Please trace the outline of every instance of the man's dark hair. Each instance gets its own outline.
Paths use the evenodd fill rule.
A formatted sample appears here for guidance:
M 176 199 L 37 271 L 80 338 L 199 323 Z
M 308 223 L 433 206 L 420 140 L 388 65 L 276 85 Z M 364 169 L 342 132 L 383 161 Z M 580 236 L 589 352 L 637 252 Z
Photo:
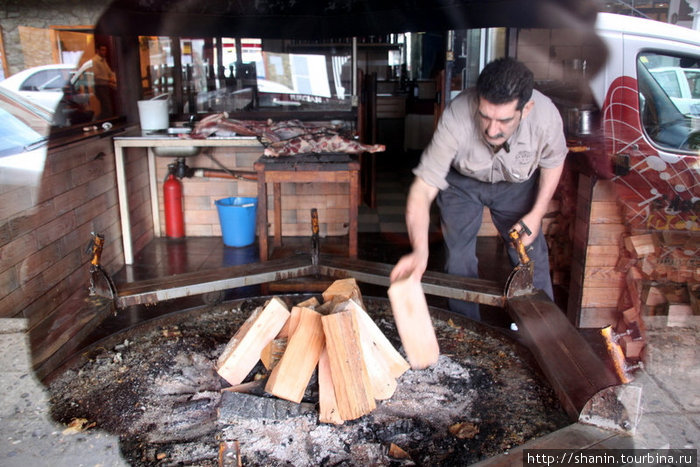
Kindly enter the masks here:
M 510 57 L 503 57 L 495 60 L 486 65 L 478 77 L 476 85 L 478 96 L 494 104 L 503 104 L 518 99 L 517 110 L 522 110 L 525 104 L 530 100 L 534 84 L 533 73 L 522 63 Z

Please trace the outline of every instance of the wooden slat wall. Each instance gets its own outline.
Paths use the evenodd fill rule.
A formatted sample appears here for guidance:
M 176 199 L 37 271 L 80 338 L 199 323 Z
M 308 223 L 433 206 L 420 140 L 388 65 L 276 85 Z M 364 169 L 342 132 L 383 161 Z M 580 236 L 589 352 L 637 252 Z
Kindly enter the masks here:
M 592 176 L 581 174 L 579 179 L 574 239 L 573 259 L 571 267 L 571 282 L 567 315 L 577 327 L 601 327 L 616 323 L 619 316 L 617 309 L 619 298 L 625 287 L 625 275 L 615 269 L 619 256 L 621 241 L 625 229 L 619 205 L 616 201 L 614 182 L 607 180 L 597 180 Z
M 64 344 L 70 342 L 93 317 L 79 309 L 84 306 L 88 288 L 90 255 L 84 252 L 93 232 L 104 234 L 106 243 L 102 256 L 102 265 L 112 274 L 123 266 L 123 257 L 112 138 L 89 138 L 49 151 L 39 186 L 4 186 L 0 194 L 0 311 L 0 317 L 21 317 L 27 319 L 32 344 L 34 364 L 39 365 Z M 145 152 L 129 154 L 126 166 L 132 215 L 132 229 L 137 249 L 153 237 Z

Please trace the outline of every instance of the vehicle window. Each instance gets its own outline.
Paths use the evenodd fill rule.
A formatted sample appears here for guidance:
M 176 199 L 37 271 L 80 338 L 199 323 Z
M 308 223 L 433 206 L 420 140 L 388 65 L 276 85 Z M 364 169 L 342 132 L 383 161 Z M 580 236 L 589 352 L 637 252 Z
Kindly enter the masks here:
M 685 78 L 687 79 L 692 99 L 700 99 L 700 70 L 696 71 L 692 70 L 685 70 Z
M 649 52 L 639 55 L 637 62 L 637 79 L 639 91 L 640 116 L 645 133 L 654 143 L 666 149 L 696 152 L 700 147 L 700 57 L 682 56 L 674 56 Z
M 63 73 L 62 70 L 43 70 L 35 73 L 28 77 L 21 85 L 20 90 L 25 91 L 52 90 L 61 90 L 68 80 L 68 76 Z
M 650 70 L 652 73 L 652 75 L 665 91 L 669 97 L 675 97 L 679 98 L 682 97 L 677 72 L 669 70 L 667 71 L 662 71 Z
M 37 132 L 5 110 L 0 107 L 0 157 L 3 157 L 24 152 L 26 148 L 37 142 L 44 140 L 44 136 Z

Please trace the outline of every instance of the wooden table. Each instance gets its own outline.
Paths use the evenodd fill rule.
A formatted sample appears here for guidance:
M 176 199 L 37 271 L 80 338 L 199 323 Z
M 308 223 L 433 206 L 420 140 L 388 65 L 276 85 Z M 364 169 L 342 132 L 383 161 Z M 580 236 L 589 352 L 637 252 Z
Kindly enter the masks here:
M 274 229 L 274 247 L 282 247 L 282 227 L 281 183 L 349 183 L 349 257 L 357 258 L 358 249 L 357 237 L 358 231 L 359 181 L 360 164 L 356 155 L 340 154 L 304 154 L 299 156 L 281 157 L 271 157 L 263 156 L 254 163 L 254 167 L 257 173 L 258 187 L 257 228 L 259 238 L 259 248 L 261 261 L 266 261 L 269 257 L 268 236 L 267 201 L 267 182 L 273 183 Z
M 125 148 L 138 147 L 148 148 L 148 173 L 151 198 L 151 207 L 153 222 L 154 234 L 157 238 L 161 235 L 160 226 L 156 172 L 154 147 L 178 148 L 195 146 L 200 147 L 259 147 L 262 153 L 262 147 L 256 137 L 214 137 L 202 139 L 185 139 L 173 136 L 155 134 L 151 135 L 139 132 L 129 135 L 114 137 L 114 149 L 116 173 L 124 258 L 125 264 L 129 265 L 133 264 L 133 253 L 130 216 L 127 187 L 127 180 L 125 166 Z

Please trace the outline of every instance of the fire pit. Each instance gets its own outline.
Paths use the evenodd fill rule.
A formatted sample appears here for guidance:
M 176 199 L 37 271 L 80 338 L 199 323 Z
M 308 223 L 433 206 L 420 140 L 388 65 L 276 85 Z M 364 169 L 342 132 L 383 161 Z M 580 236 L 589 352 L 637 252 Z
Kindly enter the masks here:
M 131 465 L 220 465 L 220 450 L 233 449 L 243 465 L 455 465 L 466 465 L 501 453 L 569 424 L 568 418 L 527 351 L 501 334 L 438 309 L 431 310 L 442 354 L 437 364 L 425 370 L 407 371 L 398 380 L 398 388 L 390 399 L 378 402 L 374 412 L 340 425 L 319 424 L 317 383 L 314 376 L 300 405 L 272 397 L 255 387 L 247 394 L 220 392 L 228 384 L 215 371 L 216 361 L 228 341 L 253 310 L 268 300 L 262 296 L 194 310 L 177 312 L 104 339 L 66 365 L 62 371 L 48 381 L 54 419 L 67 424 L 77 419 L 87 427 L 93 426 L 119 436 L 124 457 Z M 367 311 L 396 348 L 402 350 L 387 299 L 364 297 Z M 297 295 L 280 296 L 290 306 L 305 298 Z M 260 363 L 245 381 L 265 372 Z

